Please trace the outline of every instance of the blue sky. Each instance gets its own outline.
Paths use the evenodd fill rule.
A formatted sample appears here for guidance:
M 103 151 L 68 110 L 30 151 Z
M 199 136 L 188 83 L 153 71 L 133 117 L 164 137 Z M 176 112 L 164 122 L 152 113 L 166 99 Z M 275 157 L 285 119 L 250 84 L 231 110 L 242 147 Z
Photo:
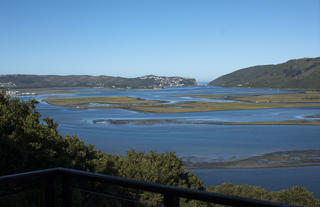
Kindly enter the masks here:
M 122 76 L 127 77 L 135 77 L 150 74 L 172 76 L 194 77 L 199 81 L 209 81 L 225 74 L 244 67 L 263 64 L 274 64 L 284 62 L 290 59 L 306 57 L 320 57 L 320 0 L 177 0 L 50 0 L 0 0 L 0 74 L 56 74 L 60 75 L 77 74 Z

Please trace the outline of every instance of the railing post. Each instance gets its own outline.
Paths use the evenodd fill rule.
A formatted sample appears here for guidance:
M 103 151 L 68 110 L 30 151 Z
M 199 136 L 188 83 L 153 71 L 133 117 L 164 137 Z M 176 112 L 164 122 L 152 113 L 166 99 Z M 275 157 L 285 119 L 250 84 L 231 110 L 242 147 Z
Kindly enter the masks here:
M 50 207 L 55 207 L 55 199 L 56 201 L 55 192 L 55 176 L 47 176 L 44 181 L 44 198 L 45 206 Z
M 163 198 L 164 206 L 165 207 L 178 207 L 180 206 L 179 202 L 180 204 L 179 200 L 180 201 L 179 197 L 172 195 L 168 194 L 164 194 L 164 200 Z
M 72 192 L 71 181 L 71 177 L 69 175 L 63 174 L 62 177 L 62 207 L 72 207 Z

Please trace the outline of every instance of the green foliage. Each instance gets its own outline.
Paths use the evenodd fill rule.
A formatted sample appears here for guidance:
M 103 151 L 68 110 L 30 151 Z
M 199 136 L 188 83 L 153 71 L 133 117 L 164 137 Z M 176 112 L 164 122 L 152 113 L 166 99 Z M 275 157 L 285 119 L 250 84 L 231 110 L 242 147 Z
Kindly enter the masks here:
M 34 170 L 60 166 L 86 170 L 94 171 L 95 167 L 95 162 L 102 158 L 102 153 L 94 149 L 92 145 L 87 146 L 75 136 L 69 137 L 68 135 L 65 137 L 60 136 L 57 130 L 58 124 L 48 117 L 44 118 L 42 124 L 40 120 L 40 115 L 35 109 L 36 101 L 32 100 L 28 102 L 21 101 L 17 98 L 11 98 L 5 94 L 5 90 L 0 93 L 0 162 L 0 175 L 10 174 L 14 173 Z
M 196 189 L 202 189 L 201 181 L 191 173 L 186 173 L 182 166 L 182 160 L 176 156 L 175 152 L 170 152 L 157 154 L 156 152 L 152 151 L 148 154 L 140 152 L 135 152 L 133 149 L 127 152 L 126 156 L 119 159 L 119 176 L 130 178 L 134 178 L 140 180 L 153 182 L 158 183 L 191 188 Z
M 294 205 L 303 206 L 309 206 L 311 207 L 320 206 L 320 201 L 315 199 L 314 195 L 305 188 L 300 186 L 296 186 L 289 189 L 287 189 L 277 192 L 271 192 L 272 195 L 273 193 L 274 198 L 273 200 L 283 203 L 294 204 Z
M 292 187 L 292 188 L 279 191 L 275 191 L 271 192 L 264 189 L 258 186 L 242 185 L 238 185 L 230 183 L 224 183 L 218 186 L 211 186 L 207 188 L 207 191 L 225 194 L 262 200 L 277 202 L 284 203 L 301 206 L 310 207 L 315 207 L 320 206 L 320 201 L 314 198 L 313 193 L 309 192 L 306 188 L 298 186 Z
M 274 65 L 265 65 L 255 66 L 238 70 L 229 74 L 220 77 L 210 82 L 209 85 L 213 85 L 225 87 L 239 87 L 266 88 L 281 88 L 304 89 L 320 89 L 320 57 L 316 58 L 306 58 L 291 60 L 285 63 Z
M 202 183 L 199 178 L 191 173 L 185 172 L 182 165 L 182 160 L 176 156 L 175 152 L 170 152 L 157 154 L 156 152 L 150 151 L 148 155 L 142 152 L 136 152 L 133 150 L 127 151 L 127 152 L 126 157 L 120 157 L 117 161 L 118 175 L 122 177 L 132 178 L 140 180 L 145 181 L 153 182 L 163 184 L 183 187 L 188 188 L 203 190 Z M 135 195 L 140 201 L 155 204 L 160 204 L 162 201 L 162 195 L 146 192 L 144 192 L 139 195 Z
M 12 88 L 62 88 L 75 87 L 93 87 L 116 88 L 152 88 L 155 86 L 170 86 L 170 83 L 174 83 L 176 80 L 180 84 L 184 84 L 184 86 L 196 86 L 196 79 L 177 77 L 158 77 L 161 79 L 147 78 L 143 79 L 139 78 L 129 78 L 106 76 L 99 76 L 77 75 L 62 76 L 52 75 L 0 75 L 0 83 L 11 83 Z M 161 81 L 160 79 L 170 81 Z

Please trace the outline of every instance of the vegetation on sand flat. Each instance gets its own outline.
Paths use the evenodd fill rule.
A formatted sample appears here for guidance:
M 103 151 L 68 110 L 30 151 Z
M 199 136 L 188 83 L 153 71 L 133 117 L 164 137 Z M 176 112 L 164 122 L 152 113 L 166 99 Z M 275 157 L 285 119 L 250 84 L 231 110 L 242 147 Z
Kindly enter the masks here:
M 146 100 L 134 97 L 120 96 L 109 96 L 107 97 L 91 97 L 71 98 L 52 98 L 42 100 L 50 104 L 61 106 L 71 106 L 87 104 L 91 103 L 110 104 L 120 105 L 139 104 L 162 103 L 160 101 L 148 100 Z
M 263 95 L 245 96 L 239 97 L 229 97 L 229 99 L 241 101 L 245 101 L 257 103 L 320 103 L 320 92 L 316 92 L 312 93 L 308 93 L 288 94 L 283 94 Z
M 80 109 L 97 108 L 119 108 L 136 111 L 156 113 L 171 113 L 194 112 L 216 111 L 231 110 L 240 110 L 261 109 L 284 108 L 309 107 L 316 106 L 320 106 L 320 104 L 306 104 L 302 103 L 298 104 L 294 103 L 282 103 L 280 104 L 276 103 L 272 104 L 256 103 L 243 103 L 239 102 L 227 103 L 221 103 L 204 101 L 182 102 L 183 103 L 167 104 L 161 103 L 161 101 L 151 100 L 145 100 L 137 98 L 132 97 L 120 96 L 108 97 L 92 97 L 70 98 L 65 98 L 45 99 L 44 101 L 50 104 L 61 106 L 76 106 Z M 112 105 L 100 106 L 80 106 L 89 103 L 95 103 L 110 104 Z
M 219 99 L 230 96 L 234 96 L 251 95 L 256 95 L 261 93 L 257 93 L 253 92 L 251 93 L 217 93 L 211 94 L 213 93 L 207 94 L 188 94 L 172 95 L 168 96 L 171 97 L 184 97 L 201 98 L 206 98 Z
M 177 119 L 98 119 L 93 121 L 94 124 L 99 123 L 105 122 L 106 123 L 116 125 L 132 124 L 139 125 L 145 125 L 166 124 L 196 124 L 217 125 L 320 125 L 320 121 L 316 120 L 315 121 L 299 120 L 279 121 L 275 121 L 253 122 L 223 122 L 219 121 L 201 120 L 197 120 Z
M 281 94 L 263 95 L 255 93 L 241 93 L 219 94 L 193 94 L 175 95 L 175 97 L 185 97 L 209 99 L 222 99 L 240 101 L 250 102 L 257 103 L 320 103 L 320 92 L 318 91 L 307 91 L 303 93 L 285 94 Z
M 195 101 L 193 102 L 188 102 L 172 104 L 168 104 L 146 105 L 138 105 L 134 106 L 132 105 L 124 107 L 123 108 L 131 110 L 138 111 L 156 113 L 171 113 L 194 112 L 218 111 L 230 110 L 244 110 L 261 109 L 284 108 L 310 107 L 315 106 L 319 107 L 320 104 L 292 104 L 294 103 L 288 104 L 251 104 L 234 102 L 232 103 L 220 103 L 204 101 Z
M 230 124 L 232 125 L 320 125 L 320 121 L 318 120 L 313 121 L 305 120 L 289 120 L 287 121 L 269 121 L 251 122 L 234 122 Z
M 210 163 L 206 162 L 202 162 L 194 163 L 186 161 L 184 163 L 187 169 L 202 168 L 206 168 L 204 169 L 211 168 L 258 168 L 281 167 L 287 167 L 310 166 L 320 166 L 320 150 L 297 150 L 295 151 L 284 151 L 268 153 L 263 155 L 248 157 L 248 158 L 230 161 L 218 162 L 212 162 Z
M 22 96 L 24 93 L 39 95 L 44 94 L 69 94 L 86 93 L 97 93 L 101 91 L 89 91 L 73 90 L 22 90 L 21 92 Z

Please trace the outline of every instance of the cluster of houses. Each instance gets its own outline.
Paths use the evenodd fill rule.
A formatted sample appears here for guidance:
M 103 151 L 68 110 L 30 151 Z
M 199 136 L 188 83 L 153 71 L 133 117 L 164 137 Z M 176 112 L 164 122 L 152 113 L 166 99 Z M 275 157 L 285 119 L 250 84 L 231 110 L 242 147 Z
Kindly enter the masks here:
M 179 77 L 170 77 L 160 76 L 150 75 L 146 75 L 138 78 L 142 80 L 147 79 L 151 79 L 158 85 L 154 85 L 154 87 L 162 88 L 163 87 L 167 86 L 171 87 L 175 87 L 184 86 L 183 80 L 184 80 L 183 78 Z
M 15 90 L 7 90 L 6 93 L 7 95 L 12 96 L 22 96 L 35 95 L 35 93 L 33 92 L 22 92 Z
M 17 85 L 11 82 L 5 83 L 1 83 L 0 81 L 0 88 L 15 88 L 16 86 Z

